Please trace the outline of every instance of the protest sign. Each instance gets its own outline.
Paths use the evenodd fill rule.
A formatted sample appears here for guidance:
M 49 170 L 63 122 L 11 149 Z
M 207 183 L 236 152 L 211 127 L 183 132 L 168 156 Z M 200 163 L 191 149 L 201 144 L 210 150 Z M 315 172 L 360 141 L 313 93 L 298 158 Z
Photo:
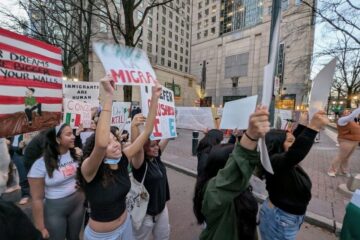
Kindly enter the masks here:
M 78 82 L 68 81 L 64 81 L 63 84 L 63 90 L 64 98 L 72 99 L 82 101 L 90 104 L 94 107 L 98 107 L 99 105 L 99 82 L 86 82 L 82 81 Z
M 174 94 L 172 90 L 165 88 L 167 87 L 162 87 L 162 91 L 159 99 L 156 118 L 154 122 L 154 127 L 153 132 L 150 138 L 153 140 L 164 139 L 169 138 L 173 138 L 177 136 L 176 128 L 175 111 Z M 142 112 L 144 116 L 148 115 L 149 107 L 151 100 L 152 91 L 151 93 L 151 87 L 147 86 L 141 86 Z
M 61 49 L 43 42 L 0 28 L 0 126 L 0 137 L 10 136 L 22 133 L 34 131 L 55 126 L 59 123 L 61 117 L 62 99 L 62 74 Z
M 112 107 L 112 111 L 111 126 L 115 126 L 119 128 L 120 131 L 122 131 L 125 126 L 127 120 L 129 116 L 129 112 L 131 103 L 129 102 L 113 102 Z
M 97 55 L 102 63 L 105 69 L 107 74 L 111 74 L 114 80 L 117 85 L 154 85 L 156 80 L 156 76 L 154 71 L 150 63 L 146 54 L 143 50 L 137 48 L 133 48 L 123 45 L 118 45 L 106 43 L 100 43 L 98 42 L 93 44 L 94 51 Z
M 176 114 L 177 122 L 177 126 L 178 128 L 194 130 L 200 131 L 204 131 L 207 129 L 214 129 L 215 127 L 213 115 L 210 107 L 176 107 L 177 115 Z
M 328 98 L 333 80 L 334 73 L 335 73 L 336 64 L 336 60 L 335 58 L 329 62 L 317 75 L 314 79 L 313 81 L 313 85 L 311 90 L 309 106 L 309 118 L 311 119 L 312 117 L 316 112 L 320 110 L 324 110 L 324 108 L 328 102 Z
M 253 96 L 228 102 L 225 103 L 220 126 L 220 129 L 234 129 L 236 128 L 240 130 L 247 129 L 250 115 L 255 111 L 257 100 L 258 95 Z
M 90 128 L 91 124 L 91 104 L 76 100 L 70 99 L 66 99 L 65 97 L 64 102 L 64 109 L 63 122 L 68 124 L 73 128 L 77 128 L 81 124 L 82 124 L 84 128 Z

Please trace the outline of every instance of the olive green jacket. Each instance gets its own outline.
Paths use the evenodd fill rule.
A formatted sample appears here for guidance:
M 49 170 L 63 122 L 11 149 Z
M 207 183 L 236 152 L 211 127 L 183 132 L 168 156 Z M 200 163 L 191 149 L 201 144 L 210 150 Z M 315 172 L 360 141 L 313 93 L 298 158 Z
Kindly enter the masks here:
M 238 144 L 237 143 L 224 168 L 219 171 L 215 178 L 210 179 L 205 189 L 202 207 L 202 212 L 205 217 L 207 226 L 200 236 L 200 240 L 238 240 L 234 200 L 238 195 L 248 187 L 250 178 L 255 168 L 260 162 L 260 158 L 258 152 L 245 149 Z

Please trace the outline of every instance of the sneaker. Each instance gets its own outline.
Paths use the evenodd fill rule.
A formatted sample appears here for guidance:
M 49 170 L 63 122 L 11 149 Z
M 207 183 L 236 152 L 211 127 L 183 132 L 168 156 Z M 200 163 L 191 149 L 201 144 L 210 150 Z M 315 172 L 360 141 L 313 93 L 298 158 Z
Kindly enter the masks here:
M 339 172 L 338 175 L 343 176 L 349 178 L 352 176 L 349 172 Z
M 336 143 L 336 147 L 339 147 L 340 146 L 339 143 Z
M 24 205 L 28 203 L 29 201 L 29 197 L 23 197 L 19 202 L 20 205 Z
M 319 143 L 321 141 L 319 139 L 315 139 L 314 141 L 315 143 Z
M 329 171 L 327 172 L 328 176 L 332 177 L 336 177 L 336 172 L 332 171 Z

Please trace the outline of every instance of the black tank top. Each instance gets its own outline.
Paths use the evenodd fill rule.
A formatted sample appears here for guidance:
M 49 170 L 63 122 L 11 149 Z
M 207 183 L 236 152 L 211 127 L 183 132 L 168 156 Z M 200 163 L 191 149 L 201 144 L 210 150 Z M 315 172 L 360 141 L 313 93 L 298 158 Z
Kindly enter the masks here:
M 106 164 L 102 163 L 99 168 L 97 173 L 93 180 L 89 183 L 85 184 L 84 188 L 87 199 L 89 202 L 91 211 L 90 216 L 93 220 L 101 222 L 107 222 L 112 221 L 116 219 L 122 215 L 126 208 L 126 196 L 130 189 L 131 185 L 129 177 L 127 168 L 128 164 L 128 160 L 124 153 L 121 160 L 118 164 L 118 170 L 110 170 Z M 105 170 L 111 171 L 114 179 L 107 182 L 106 186 L 104 186 L 103 181 L 103 175 Z

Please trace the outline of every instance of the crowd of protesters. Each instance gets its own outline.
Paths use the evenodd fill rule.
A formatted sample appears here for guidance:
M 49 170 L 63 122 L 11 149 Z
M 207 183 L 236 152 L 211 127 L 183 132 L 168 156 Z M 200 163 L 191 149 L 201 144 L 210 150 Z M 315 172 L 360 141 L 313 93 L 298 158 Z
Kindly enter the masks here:
M 122 239 L 146 239 L 163 240 L 170 239 L 170 224 L 167 203 L 170 199 L 170 191 L 166 169 L 161 157 L 170 139 L 155 141 L 150 138 L 154 125 L 161 89 L 159 84 L 153 86 L 148 115 L 144 117 L 138 109 L 132 113 L 131 132 L 123 131 L 116 127 L 110 127 L 114 87 L 111 76 L 105 76 L 100 83 L 103 89 L 101 112 L 94 112 L 90 129 L 85 129 L 81 126 L 73 130 L 67 123 L 42 131 L 30 141 L 25 141 L 21 135 L 10 139 L 0 139 L 0 195 L 21 187 L 21 198 L 19 204 L 26 204 L 31 197 L 32 214 L 33 222 L 15 205 L 0 198 L 0 239 L 30 239 L 76 240 L 81 238 L 86 240 L 105 239 L 111 240 Z M 198 223 L 204 226 L 199 239 L 259 239 L 295 239 L 304 220 L 304 216 L 311 197 L 311 180 L 300 164 L 309 152 L 319 131 L 329 122 L 324 111 L 319 111 L 308 122 L 306 113 L 301 114 L 298 126 L 293 132 L 279 129 L 270 129 L 269 114 L 266 107 L 257 107 L 256 111 L 250 116 L 248 129 L 235 132 L 228 143 L 222 144 L 224 136 L 221 130 L 213 129 L 208 131 L 198 145 L 198 170 L 193 201 L 193 209 Z M 338 119 L 339 132 L 340 154 L 333 162 L 328 173 L 332 177 L 337 173 L 348 174 L 348 159 L 360 140 L 359 125 L 355 126 L 354 118 L 359 116 L 359 109 L 352 114 L 343 113 L 348 117 Z M 143 183 L 149 195 L 148 205 L 140 227 L 133 227 L 132 217 L 127 208 L 126 197 L 131 187 L 130 172 L 137 181 Z M 266 186 L 269 196 L 259 210 L 249 183 L 250 177 L 255 173 L 266 180 Z M 257 145 L 259 138 L 265 138 L 266 144 L 274 174 L 267 172 L 261 165 Z M 15 230 L 21 224 L 20 231 Z M 352 139 L 345 138 L 352 134 Z

